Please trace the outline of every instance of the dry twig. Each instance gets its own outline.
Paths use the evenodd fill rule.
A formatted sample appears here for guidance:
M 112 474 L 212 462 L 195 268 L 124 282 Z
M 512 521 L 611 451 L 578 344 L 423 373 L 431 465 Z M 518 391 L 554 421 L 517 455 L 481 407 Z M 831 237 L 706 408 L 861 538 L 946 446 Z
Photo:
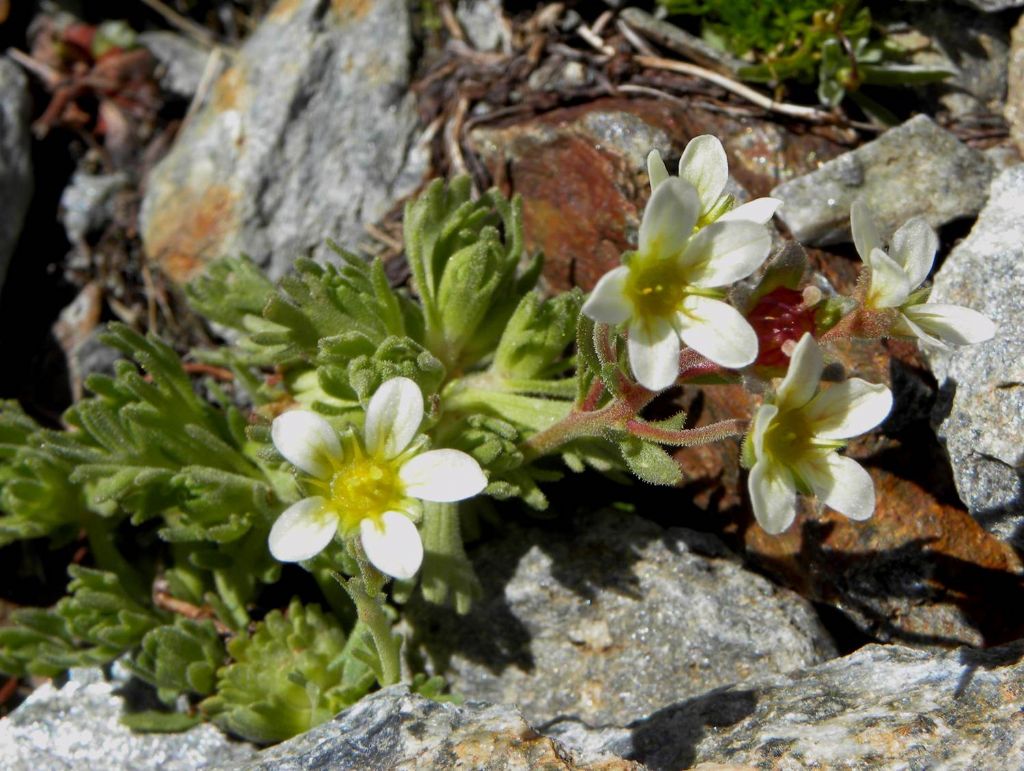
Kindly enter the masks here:
M 641 66 L 666 70 L 701 78 L 745 99 L 766 110 L 813 123 L 830 124 L 844 123 L 863 130 L 880 131 L 884 128 L 868 123 L 846 120 L 834 113 L 823 111 L 813 107 L 779 102 L 757 91 L 720 74 L 696 65 L 680 61 L 651 56 L 635 56 L 634 61 Z
M 169 23 L 194 39 L 205 47 L 214 47 L 217 42 L 212 33 L 203 26 L 180 14 L 160 0 L 141 0 L 141 2 L 159 14 Z

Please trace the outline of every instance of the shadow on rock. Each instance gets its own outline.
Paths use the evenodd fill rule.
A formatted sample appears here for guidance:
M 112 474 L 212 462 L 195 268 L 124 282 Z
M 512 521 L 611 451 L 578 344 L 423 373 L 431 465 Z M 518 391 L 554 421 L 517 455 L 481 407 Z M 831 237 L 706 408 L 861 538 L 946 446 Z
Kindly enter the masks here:
M 501 535 L 468 552 L 482 587 L 482 598 L 467 616 L 459 616 L 451 607 L 432 605 L 418 599 L 410 603 L 410 617 L 415 640 L 421 644 L 435 671 L 447 671 L 454 651 L 498 674 L 511 665 L 530 673 L 536 665 L 530 652 L 531 633 L 510 607 L 510 599 L 529 599 L 510 595 L 505 589 L 516 579 L 532 584 L 539 602 L 549 602 L 552 580 L 586 602 L 593 601 L 599 591 L 606 590 L 637 600 L 641 598 L 639 581 L 632 569 L 645 545 L 658 538 L 673 548 L 659 527 L 652 525 L 623 527 L 619 538 L 614 541 L 589 534 L 583 517 L 573 521 L 553 520 L 544 522 L 544 527 L 526 527 L 511 523 L 503 525 Z M 694 533 L 694 550 L 715 551 L 715 540 Z M 538 558 L 524 561 L 524 556 L 535 548 Z M 623 520 L 636 520 L 634 515 L 623 513 Z
M 983 535 L 977 551 L 968 558 L 958 556 L 941 534 L 913 539 L 892 548 L 863 550 L 847 547 L 846 530 L 855 527 L 839 521 L 803 521 L 799 549 L 779 560 L 759 558 L 758 562 L 766 571 L 798 581 L 813 599 L 842 607 L 861 629 L 880 641 L 947 647 L 962 645 L 987 646 L 1002 644 L 1024 636 L 1024 616 L 1006 612 L 1006 608 L 1019 608 L 1024 602 L 1024 577 L 1014 571 L 1011 561 L 996 550 L 1010 551 L 1001 543 L 986 544 Z M 793 566 L 802 566 L 803 575 L 796 577 Z
M 757 705 L 756 691 L 743 689 L 721 688 L 653 713 L 650 718 L 631 724 L 633 753 L 628 758 L 641 762 L 652 771 L 675 771 L 681 768 L 690 768 L 696 759 L 697 747 L 704 735 L 736 724 L 753 714 Z

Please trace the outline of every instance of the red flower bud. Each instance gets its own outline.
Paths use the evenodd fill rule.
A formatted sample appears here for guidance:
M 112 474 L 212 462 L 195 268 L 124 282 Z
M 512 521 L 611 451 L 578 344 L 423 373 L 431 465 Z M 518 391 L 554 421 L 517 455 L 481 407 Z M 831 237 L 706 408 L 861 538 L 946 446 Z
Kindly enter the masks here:
M 801 292 L 784 287 L 778 287 L 762 297 L 748 315 L 747 319 L 757 334 L 759 345 L 759 353 L 754 365 L 787 368 L 789 359 L 782 349 L 787 342 L 797 343 L 805 333 L 813 333 L 815 328 L 814 319 L 814 309 L 806 305 Z

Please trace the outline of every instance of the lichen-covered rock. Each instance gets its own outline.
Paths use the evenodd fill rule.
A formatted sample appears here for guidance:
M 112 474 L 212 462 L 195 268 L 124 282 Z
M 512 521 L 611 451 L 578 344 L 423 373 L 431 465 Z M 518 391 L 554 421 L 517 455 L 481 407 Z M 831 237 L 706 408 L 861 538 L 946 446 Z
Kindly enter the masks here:
M 636 516 L 608 511 L 574 520 L 571 530 L 514 527 L 470 554 L 485 591 L 468 616 L 458 617 L 450 610 L 417 601 L 410 609 L 415 632 L 413 648 L 427 659 L 431 668 L 448 675 L 453 689 L 469 698 L 518 705 L 528 720 L 539 725 L 568 714 L 591 724 L 622 724 L 696 694 L 764 672 L 781 672 L 815 663 L 834 655 L 833 645 L 807 601 L 744 569 L 715 537 L 680 528 L 666 529 Z
M 32 197 L 33 185 L 29 126 L 31 101 L 27 86 L 27 79 L 17 64 L 6 58 L 0 58 L 0 199 L 3 203 L 3 215 L 0 219 L 0 287 L 2 287 L 9 263 L 21 232 L 22 225 Z
M 818 768 L 866 771 L 873 769 L 1020 769 L 1024 761 L 1024 641 L 983 652 L 967 649 L 938 653 L 900 646 L 870 645 L 849 656 L 786 675 L 767 676 L 714 691 L 683 702 L 626 727 L 594 730 L 570 721 L 547 728 L 548 733 L 584 755 L 612 754 L 638 760 L 654 771 L 674 771 L 702 763 L 730 763 L 764 769 L 792 770 Z
M 255 759 L 221 766 L 222 771 L 294 771 L 329 768 L 338 771 L 364 771 L 368 769 L 420 769 L 427 770 L 459 768 L 501 771 L 531 771 L 535 769 L 566 771 L 589 769 L 593 771 L 628 771 L 641 768 L 638 764 L 610 757 L 594 762 L 579 762 L 555 741 L 539 734 L 525 722 L 522 716 L 512 706 L 471 703 L 462 706 L 435 702 L 410 692 L 406 686 L 393 686 L 365 698 L 330 721 L 284 743 L 263 751 Z
M 936 275 L 930 302 L 959 304 L 980 311 L 995 321 L 998 329 L 994 340 L 948 352 L 934 352 L 928 357 L 945 399 L 937 407 L 938 433 L 947 445 L 958 491 L 973 515 L 990 531 L 1024 544 L 1024 348 L 1024 213 L 1024 164 L 1002 172 L 993 183 L 990 198 L 968 237 L 953 249 Z
M 984 154 L 963 144 L 954 135 L 938 126 L 928 116 L 920 115 L 886 132 L 877 139 L 827 162 L 816 171 L 778 186 L 771 193 L 784 202 L 778 214 L 798 241 L 818 245 L 850 241 L 849 212 L 854 199 L 863 198 L 874 212 L 881 231 L 887 235 L 913 216 L 923 216 L 935 228 L 955 219 L 976 214 L 984 203 L 992 173 L 990 165 Z
M 88 769 L 92 771 L 189 771 L 251 757 L 256 751 L 252 745 L 231 740 L 212 725 L 200 725 L 178 734 L 136 734 L 120 722 L 124 703 L 118 683 L 106 681 L 100 669 L 72 669 L 69 682 L 60 688 L 45 684 L 32 693 L 12 714 L 0 721 L 0 767 L 8 771 L 39 771 L 43 769 Z
M 468 147 L 478 154 L 497 186 L 507 193 L 520 193 L 524 200 L 524 231 L 527 247 L 545 254 L 544 277 L 550 289 L 561 291 L 576 285 L 589 291 L 604 273 L 620 264 L 622 251 L 635 248 L 640 218 L 649 193 L 645 159 L 650 150 L 658 148 L 673 172 L 686 142 L 701 134 L 713 134 L 722 141 L 730 160 L 730 172 L 736 184 L 753 198 L 764 195 L 782 180 L 806 172 L 842 151 L 837 144 L 815 134 L 791 132 L 775 123 L 748 117 L 739 118 L 697 107 L 686 107 L 664 100 L 608 98 L 553 111 L 515 123 L 478 126 L 468 133 Z
M 947 467 L 941 448 L 930 449 L 921 442 L 900 456 L 893 448 L 865 462 L 874 482 L 877 498 L 872 519 L 859 523 L 829 510 L 819 511 L 812 500 L 804 498 L 795 524 L 781 535 L 769 535 L 752 523 L 743 533 L 748 556 L 764 570 L 807 598 L 837 607 L 862 633 L 875 640 L 928 646 L 995 645 L 1024 637 L 1024 614 L 1007 610 L 1024 605 L 1024 577 L 1020 559 L 1012 547 L 984 530 L 962 506 L 949 503 L 956 491 L 939 494 L 934 480 L 911 481 L 872 464 L 881 461 L 905 475 L 917 464 Z
M 248 254 L 274 277 L 283 274 L 298 255 L 325 256 L 324 238 L 332 238 L 350 248 L 364 240 L 363 226 L 381 217 L 398 198 L 418 185 L 425 168 L 425 156 L 414 149 L 418 123 L 409 86 L 411 43 L 407 5 L 401 0 L 279 0 L 212 88 L 208 98 L 149 177 L 142 212 L 141 232 L 146 252 L 175 280 L 184 281 L 206 262 L 224 255 Z
M 1024 155 L 1024 15 L 1012 29 L 1007 74 L 1007 90 L 1004 114 L 1009 124 L 1010 134 L 1018 151 Z

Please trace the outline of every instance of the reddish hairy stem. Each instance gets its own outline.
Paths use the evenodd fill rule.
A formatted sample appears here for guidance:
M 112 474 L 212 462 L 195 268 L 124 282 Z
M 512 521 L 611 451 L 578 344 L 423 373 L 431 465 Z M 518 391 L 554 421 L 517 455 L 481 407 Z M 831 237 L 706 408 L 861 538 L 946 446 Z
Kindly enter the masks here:
M 590 436 L 600 436 L 605 430 L 613 428 L 625 429 L 628 421 L 653 400 L 657 394 L 638 385 L 625 381 L 620 396 L 604 407 L 595 411 L 575 410 L 557 423 L 531 437 L 521 444 L 521 448 L 527 460 L 542 456 L 575 439 Z
M 748 427 L 748 420 L 733 419 L 690 429 L 670 430 L 637 420 L 628 420 L 626 426 L 628 431 L 639 438 L 659 443 L 682 447 L 689 447 L 712 443 L 726 438 L 743 436 Z
M 584 412 L 591 412 L 596 408 L 601 396 L 604 392 L 604 384 L 600 377 L 595 377 L 585 397 L 579 407 L 579 411 Z

